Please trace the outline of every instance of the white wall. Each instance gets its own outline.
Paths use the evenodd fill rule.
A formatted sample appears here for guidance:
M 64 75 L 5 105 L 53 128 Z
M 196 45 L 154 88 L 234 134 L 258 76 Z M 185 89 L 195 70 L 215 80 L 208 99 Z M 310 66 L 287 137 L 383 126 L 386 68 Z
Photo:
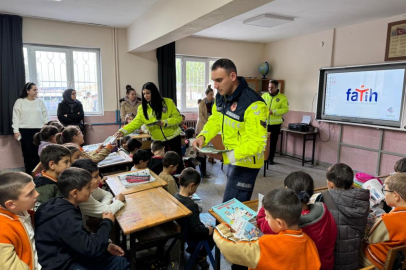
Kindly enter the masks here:
M 254 43 L 213 39 L 193 37 L 189 37 L 176 41 L 176 54 L 179 54 L 195 56 L 216 57 L 229 58 L 235 63 L 237 70 L 239 76 L 254 77 L 260 77 L 261 75 L 258 71 L 258 66 L 263 62 L 265 62 L 264 53 L 265 45 L 260 43 Z

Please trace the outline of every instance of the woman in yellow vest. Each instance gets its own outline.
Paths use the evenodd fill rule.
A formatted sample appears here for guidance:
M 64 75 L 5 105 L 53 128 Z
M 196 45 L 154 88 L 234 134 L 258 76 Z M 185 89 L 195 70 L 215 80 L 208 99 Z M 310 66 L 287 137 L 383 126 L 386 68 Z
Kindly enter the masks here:
M 179 125 L 182 121 L 182 118 L 175 104 L 171 99 L 162 97 L 156 85 L 151 82 L 146 82 L 142 88 L 142 103 L 138 108 L 137 116 L 128 124 L 119 130 L 116 134 L 120 137 L 131 133 L 145 124 L 153 140 L 163 141 L 165 145 L 165 151 L 175 151 L 181 158 L 181 130 Z
M 269 92 L 262 95 L 263 100 L 265 101 L 269 110 L 269 116 L 267 122 L 268 128 L 268 132 L 271 132 L 270 149 L 268 160 L 269 164 L 272 165 L 274 164 L 274 156 L 278 139 L 280 132 L 284 114 L 288 113 L 289 109 L 289 104 L 287 98 L 284 94 L 280 93 L 278 87 L 279 82 L 276 80 L 270 80 L 269 83 L 268 90 Z

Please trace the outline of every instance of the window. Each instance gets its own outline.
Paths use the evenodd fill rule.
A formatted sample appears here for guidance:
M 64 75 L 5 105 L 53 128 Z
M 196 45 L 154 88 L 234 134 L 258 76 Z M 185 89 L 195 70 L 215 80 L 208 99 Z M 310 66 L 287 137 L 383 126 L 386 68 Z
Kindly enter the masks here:
M 213 84 L 210 77 L 211 66 L 218 59 L 208 58 L 202 58 L 183 56 L 176 56 L 176 70 L 177 102 L 178 108 L 183 112 L 192 112 L 198 110 L 198 99 L 202 99 L 205 97 L 205 93 L 208 84 Z
M 27 44 L 23 47 L 26 80 L 37 84 L 39 93 L 38 96 L 43 99 L 49 111 L 50 115 L 56 115 L 58 105 L 62 100 L 62 95 L 63 91 L 69 88 L 75 89 L 77 93 L 77 98 L 82 104 L 86 115 L 99 115 L 103 113 L 102 102 L 102 88 L 100 72 L 100 51 L 97 49 L 87 49 L 63 47 L 54 47 L 31 45 Z

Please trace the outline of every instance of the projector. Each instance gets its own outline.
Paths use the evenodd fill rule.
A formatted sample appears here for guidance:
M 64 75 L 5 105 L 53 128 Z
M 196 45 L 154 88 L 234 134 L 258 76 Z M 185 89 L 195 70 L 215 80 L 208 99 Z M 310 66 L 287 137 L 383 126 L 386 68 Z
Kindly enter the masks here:
M 314 132 L 314 127 L 308 124 L 302 123 L 289 123 L 288 125 L 288 129 L 293 131 L 310 132 Z

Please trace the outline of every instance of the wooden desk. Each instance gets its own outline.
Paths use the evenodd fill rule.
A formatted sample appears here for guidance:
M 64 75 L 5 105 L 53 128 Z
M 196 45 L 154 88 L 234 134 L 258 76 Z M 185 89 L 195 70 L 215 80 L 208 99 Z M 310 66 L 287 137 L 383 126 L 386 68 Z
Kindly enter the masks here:
M 135 134 L 131 135 L 132 134 L 128 135 L 132 137 L 130 138 L 141 139 L 145 139 L 143 138 L 150 139 L 151 139 L 151 135 L 149 134 Z
M 163 187 L 168 185 L 168 183 L 162 179 L 152 171 L 150 169 L 150 173 L 156 180 L 150 183 L 147 183 L 134 186 L 126 188 L 122 183 L 119 178 L 118 176 L 129 173 L 128 171 L 123 173 L 116 174 L 108 176 L 106 182 L 110 189 L 113 193 L 115 195 L 122 193 L 125 195 L 142 191 L 154 188 Z
M 299 134 L 303 136 L 303 147 L 301 161 L 302 159 L 302 165 L 303 167 L 305 162 L 306 163 L 311 162 L 312 166 L 314 163 L 315 145 L 317 132 L 306 132 L 296 131 L 290 130 L 285 127 L 281 128 L 281 137 L 280 152 L 280 156 L 285 155 L 293 158 L 300 159 L 296 157 L 291 155 L 283 154 L 283 137 L 285 132 L 286 134 L 286 141 L 287 143 L 288 133 L 290 133 Z M 308 141 L 313 141 L 312 149 L 312 156 L 311 160 L 306 160 L 305 158 L 306 142 Z M 310 138 L 306 137 L 310 135 Z
M 141 233 L 142 230 L 175 220 L 179 219 L 192 214 L 192 212 L 170 194 L 161 187 L 138 192 L 126 195 L 126 204 L 116 215 L 116 219 L 124 234 L 123 239 L 124 245 L 126 242 L 126 235 L 130 235 L 131 268 L 132 269 L 136 269 L 136 246 L 137 232 Z
M 216 269 L 221 269 L 221 261 L 220 259 L 221 253 L 217 246 L 215 246 L 215 255 Z M 253 210 L 256 211 L 258 210 L 258 204 L 259 204 L 258 200 L 250 200 L 252 201 L 247 201 L 242 203 L 247 206 Z M 218 216 L 211 208 L 208 212 L 216 219 L 216 222 L 217 224 L 224 223 L 220 216 Z

